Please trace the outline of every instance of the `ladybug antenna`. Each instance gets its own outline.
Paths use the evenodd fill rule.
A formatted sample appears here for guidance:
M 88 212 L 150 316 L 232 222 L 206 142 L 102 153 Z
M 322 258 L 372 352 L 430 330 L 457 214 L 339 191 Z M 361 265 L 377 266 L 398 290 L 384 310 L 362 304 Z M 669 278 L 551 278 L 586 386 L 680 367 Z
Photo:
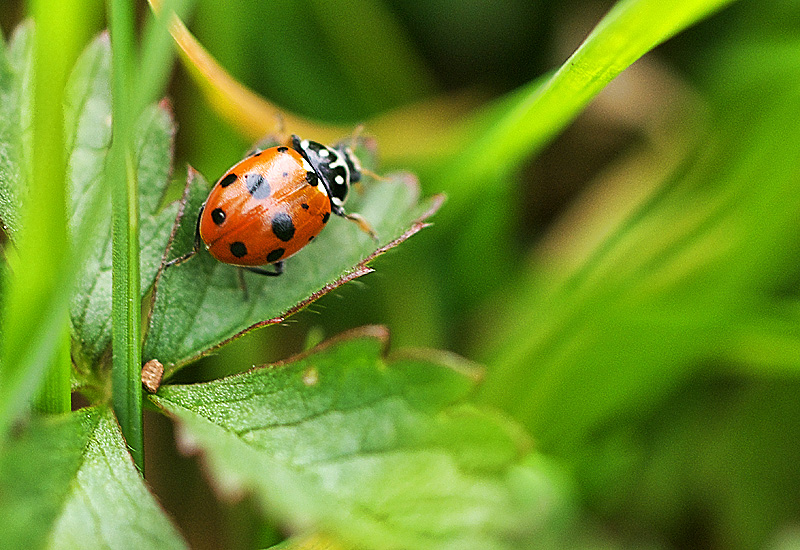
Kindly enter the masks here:
M 285 124 L 285 120 L 283 115 L 280 111 L 276 111 L 274 114 L 276 124 L 275 129 L 275 138 L 277 142 L 281 145 L 285 145 L 289 146 L 292 142 L 292 138 L 286 132 Z
M 362 166 L 359 159 L 354 152 L 358 145 L 358 140 L 364 135 L 365 129 L 365 124 L 359 124 L 354 129 L 347 143 L 341 143 L 336 147 L 344 153 L 349 167 L 352 174 L 358 174 L 354 179 L 351 175 L 351 183 L 358 184 L 363 174 L 379 181 L 386 181 L 386 178 Z
M 355 150 L 357 146 L 358 139 L 362 136 L 365 130 L 365 124 L 358 124 L 354 129 L 350 137 L 349 146 L 351 150 Z

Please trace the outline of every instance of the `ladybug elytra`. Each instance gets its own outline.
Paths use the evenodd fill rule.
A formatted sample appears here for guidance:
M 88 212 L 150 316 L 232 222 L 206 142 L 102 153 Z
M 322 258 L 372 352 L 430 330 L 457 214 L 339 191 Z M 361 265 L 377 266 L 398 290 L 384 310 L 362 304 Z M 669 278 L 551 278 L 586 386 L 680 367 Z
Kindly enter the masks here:
M 291 146 L 277 146 L 255 152 L 232 167 L 215 184 L 199 212 L 193 250 L 167 263 L 166 267 L 182 263 L 198 253 L 202 242 L 213 257 L 224 263 L 235 265 L 262 275 L 277 276 L 283 272 L 283 262 L 313 240 L 324 228 L 332 213 L 356 222 L 361 229 L 375 238 L 375 232 L 361 216 L 344 212 L 343 208 L 351 185 L 361 179 L 363 169 L 348 145 L 340 144 L 330 147 L 292 135 Z M 258 267 L 272 264 L 274 271 Z

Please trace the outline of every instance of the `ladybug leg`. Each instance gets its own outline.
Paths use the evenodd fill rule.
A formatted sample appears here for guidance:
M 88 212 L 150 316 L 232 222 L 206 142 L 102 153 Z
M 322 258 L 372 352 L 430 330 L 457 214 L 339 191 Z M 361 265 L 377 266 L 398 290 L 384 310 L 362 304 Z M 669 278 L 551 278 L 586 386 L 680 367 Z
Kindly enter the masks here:
M 361 216 L 361 215 L 353 213 L 347 213 L 340 207 L 335 207 L 332 209 L 333 213 L 356 223 L 361 230 L 369 235 L 373 240 L 378 241 L 378 235 L 366 219 Z
M 244 277 L 244 268 L 240 267 L 236 269 L 238 282 L 241 289 L 243 293 L 243 297 L 244 301 L 249 301 L 249 293 L 245 278 Z
M 246 270 L 260 275 L 269 276 L 280 276 L 284 271 L 283 264 L 282 260 L 274 264 L 274 271 L 270 271 L 262 268 L 256 267 L 247 267 L 241 268 Z
M 243 291 L 245 301 L 249 301 L 249 294 L 247 285 L 243 275 L 245 270 L 264 276 L 280 276 L 283 272 L 283 262 L 279 261 L 274 264 L 274 271 L 270 271 L 259 267 L 239 267 L 237 270 L 239 284 Z
M 203 203 L 200 208 L 198 213 L 193 247 L 191 251 L 170 261 L 165 263 L 164 269 L 175 266 L 180 265 L 190 259 L 198 253 L 201 247 L 200 224 L 201 217 L 205 207 L 205 203 Z
M 360 171 L 364 175 L 368 176 L 376 180 L 381 182 L 385 182 L 388 181 L 388 178 L 374 172 L 368 169 L 362 167 Z

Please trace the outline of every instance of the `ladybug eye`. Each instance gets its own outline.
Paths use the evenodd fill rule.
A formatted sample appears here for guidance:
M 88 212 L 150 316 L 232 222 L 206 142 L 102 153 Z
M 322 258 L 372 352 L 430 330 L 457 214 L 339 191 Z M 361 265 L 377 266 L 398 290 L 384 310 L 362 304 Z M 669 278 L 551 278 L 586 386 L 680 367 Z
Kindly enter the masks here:
M 226 217 L 225 212 L 219 208 L 215 208 L 211 213 L 211 217 L 213 221 L 216 225 L 221 225 L 225 221 Z

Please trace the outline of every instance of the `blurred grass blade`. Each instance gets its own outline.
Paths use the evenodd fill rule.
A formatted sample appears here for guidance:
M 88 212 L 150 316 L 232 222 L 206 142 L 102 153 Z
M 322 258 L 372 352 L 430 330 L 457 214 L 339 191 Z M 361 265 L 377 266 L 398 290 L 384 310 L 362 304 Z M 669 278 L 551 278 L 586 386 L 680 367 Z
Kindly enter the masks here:
M 23 411 L 49 369 L 56 369 L 48 393 L 52 402 L 45 409 L 62 410 L 69 401 L 69 374 L 71 366 L 62 352 L 67 331 L 68 309 L 77 259 L 69 252 L 67 228 L 66 165 L 64 141 L 64 93 L 68 72 L 91 31 L 92 14 L 97 8 L 96 3 L 72 0 L 57 3 L 35 0 L 30 5 L 38 30 L 37 36 L 48 39 L 36 39 L 34 48 L 33 157 L 29 160 L 32 179 L 23 207 L 22 228 L 16 239 L 14 252 L 8 255 L 10 278 L 7 285 L 3 314 L 3 335 L 0 352 L 0 438 L 4 438 L 15 417 Z
M 614 6 L 567 61 L 546 81 L 534 81 L 525 88 L 518 90 L 477 117 L 472 123 L 479 125 L 469 146 L 438 171 L 451 198 L 458 203 L 469 200 L 484 188 L 487 181 L 497 179 L 498 174 L 507 174 L 523 160 L 534 154 L 576 117 L 580 111 L 612 80 L 635 61 L 659 44 L 734 0 L 681 0 L 670 2 L 659 0 L 623 0 Z
M 329 535 L 316 533 L 311 535 L 292 537 L 277 545 L 270 547 L 270 550 L 353 550 L 355 546 L 336 540 Z
M 183 17 L 191 8 L 195 0 L 166 0 L 163 11 L 154 11 L 147 20 L 142 45 L 141 65 L 138 71 L 139 76 L 136 94 L 136 105 L 134 109 L 134 116 L 138 116 L 148 105 L 159 100 L 165 88 L 173 65 L 172 44 L 168 14 L 176 13 L 176 17 Z
M 180 49 L 181 60 L 218 114 L 250 140 L 255 141 L 276 130 L 277 116 L 282 116 L 287 129 L 299 135 L 308 135 L 321 142 L 334 142 L 353 131 L 353 125 L 341 126 L 305 119 L 277 107 L 234 79 L 193 36 L 180 19 L 173 18 L 170 29 L 173 37 Z M 455 150 L 465 137 L 464 132 L 451 123 L 460 119 L 476 101 L 475 94 L 460 94 L 435 98 L 388 112 L 365 122 L 369 134 L 374 135 L 380 143 L 382 158 L 389 162 L 404 158 L 417 157 L 430 158 Z M 161 0 L 148 0 L 155 11 L 162 6 Z
M 279 116 L 283 116 L 286 126 L 294 133 L 301 135 L 314 135 L 315 139 L 325 142 L 333 142 L 349 132 L 349 128 L 341 126 L 326 126 L 320 123 L 309 122 L 279 109 L 233 78 L 194 37 L 179 18 L 175 15 L 170 23 L 170 31 L 180 50 L 181 59 L 208 98 L 211 105 L 219 112 L 222 117 L 239 128 L 242 133 L 254 141 L 260 139 L 267 134 L 275 131 Z M 154 11 L 160 12 L 163 4 L 162 0 L 148 0 Z
M 759 310 L 749 318 L 737 324 L 732 332 L 730 343 L 723 351 L 726 363 L 733 365 L 736 372 L 768 378 L 796 377 L 800 375 L 800 304 L 795 300 L 782 301 L 763 310 Z
M 694 152 L 627 215 L 611 227 L 599 243 L 591 230 L 599 225 L 595 216 L 609 217 L 601 210 L 571 229 L 574 247 L 584 251 L 580 262 L 565 262 L 562 254 L 539 254 L 529 273 L 515 289 L 510 321 L 498 328 L 498 340 L 489 353 L 493 369 L 483 391 L 486 400 L 513 412 L 550 448 L 571 451 L 598 425 L 661 397 L 688 377 L 704 359 L 717 358 L 733 339 L 746 336 L 748 321 L 763 305 L 762 289 L 775 287 L 786 274 L 780 274 L 780 267 L 794 262 L 800 243 L 796 230 L 800 209 L 800 181 L 797 170 L 800 147 L 796 106 L 800 101 L 798 90 L 793 84 L 775 88 L 769 100 L 741 95 L 735 104 L 729 101 L 707 137 Z M 790 332 L 778 341 L 785 352 L 796 347 Z M 726 86 L 735 86 L 735 79 L 725 79 Z

